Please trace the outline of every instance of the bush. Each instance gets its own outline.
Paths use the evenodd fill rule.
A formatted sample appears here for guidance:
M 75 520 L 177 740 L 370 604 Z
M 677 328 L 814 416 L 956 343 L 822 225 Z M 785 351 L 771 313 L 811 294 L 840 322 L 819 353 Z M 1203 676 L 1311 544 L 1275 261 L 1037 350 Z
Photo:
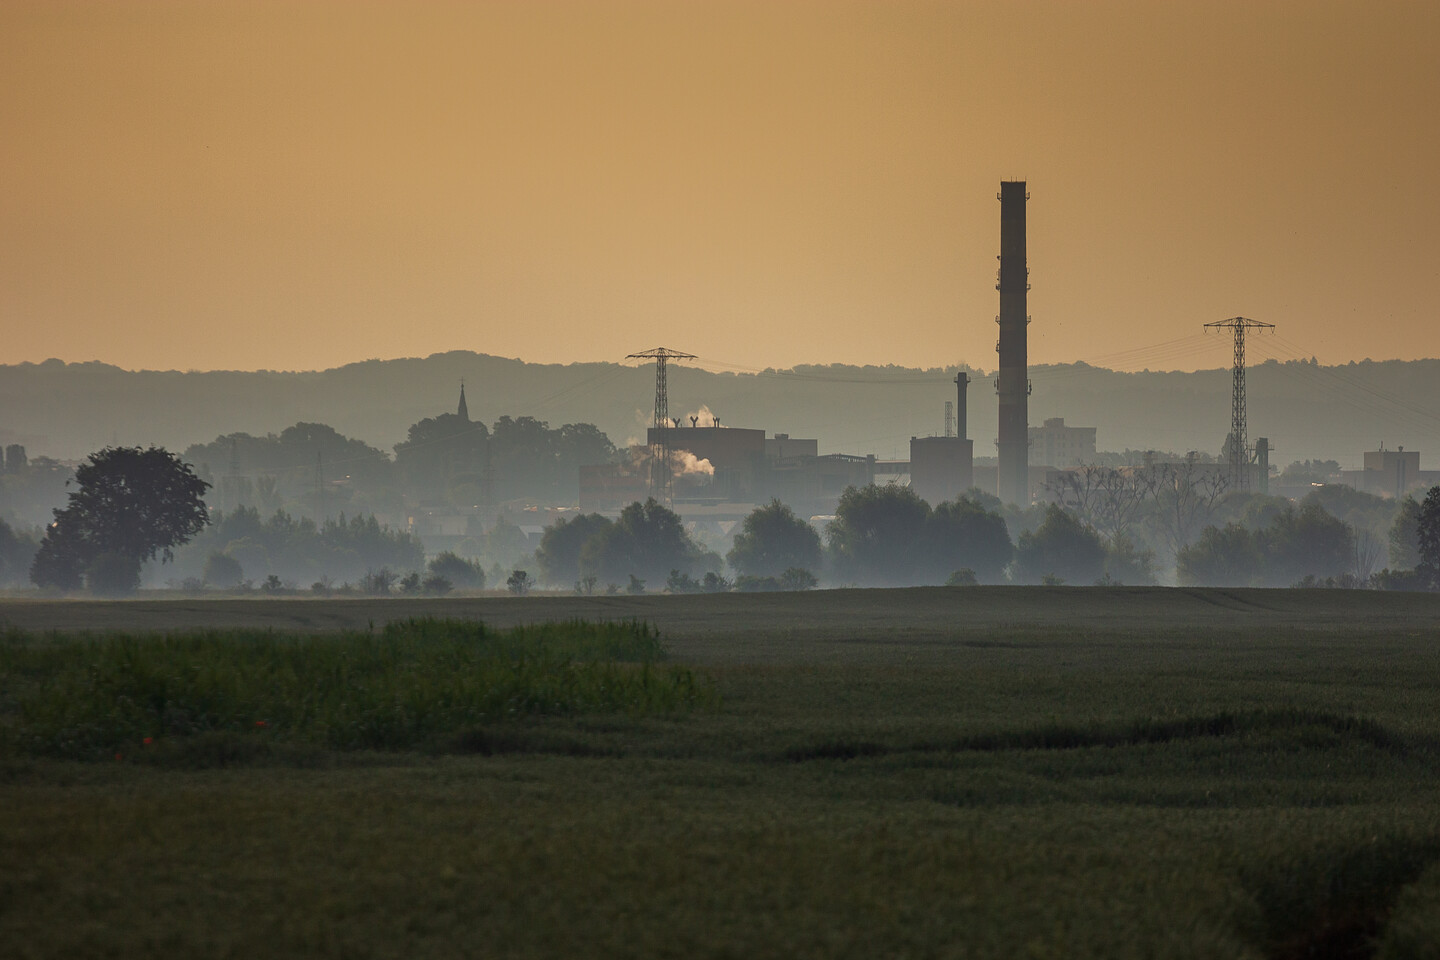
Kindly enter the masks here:
M 731 591 L 733 583 L 714 571 L 706 573 L 701 581 L 701 590 L 706 593 L 717 593 Z
M 533 588 L 535 581 L 526 571 L 517 569 L 512 572 L 506 582 L 507 588 L 513 595 L 524 596 Z
M 945 586 L 975 586 L 978 582 L 974 571 L 969 568 L 963 568 L 953 572 L 946 581 Z
M 446 551 L 439 554 L 428 563 L 427 568 L 431 576 L 443 578 L 459 589 L 482 590 L 486 587 L 486 577 L 483 567 L 478 561 L 465 559 L 453 552 Z
M 222 552 L 217 551 L 211 553 L 205 562 L 201 575 L 204 582 L 209 585 L 220 588 L 230 588 L 238 585 L 244 578 L 242 565 L 234 557 Z
M 788 591 L 804 591 L 814 589 L 818 584 L 818 580 L 809 570 L 799 567 L 792 567 L 785 570 L 780 577 L 781 589 Z
M 701 592 L 702 588 L 701 582 L 673 568 L 666 582 L 666 591 L 673 594 L 691 594 Z
M 397 577 L 388 567 L 383 567 L 378 570 L 370 570 L 360 579 L 359 586 L 360 592 L 368 595 L 388 595 L 396 581 Z
M 421 586 L 425 594 L 432 596 L 443 596 L 451 592 L 453 588 L 452 582 L 442 575 L 432 574 L 423 581 Z

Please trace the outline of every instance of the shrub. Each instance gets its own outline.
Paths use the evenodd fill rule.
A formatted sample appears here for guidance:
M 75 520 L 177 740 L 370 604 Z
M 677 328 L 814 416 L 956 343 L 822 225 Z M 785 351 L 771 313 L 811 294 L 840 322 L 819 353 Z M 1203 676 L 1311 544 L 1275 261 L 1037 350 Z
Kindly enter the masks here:
M 244 578 L 243 568 L 238 560 L 224 552 L 215 551 L 208 556 L 202 569 L 202 579 L 206 584 L 221 588 L 229 588 L 238 585 Z
M 818 580 L 809 570 L 799 567 L 790 567 L 783 572 L 779 579 L 782 591 L 803 591 L 814 589 L 818 584 Z
M 398 577 L 387 567 L 383 567 L 378 570 L 370 570 L 359 580 L 359 591 L 367 595 L 388 595 L 396 581 Z
M 712 593 L 728 592 L 732 589 L 733 583 L 714 571 L 706 573 L 701 581 L 701 588 L 703 592 Z
M 427 568 L 431 575 L 441 577 L 460 589 L 483 590 L 486 585 L 486 577 L 483 567 L 478 561 L 465 559 L 453 552 L 440 553 L 430 561 Z

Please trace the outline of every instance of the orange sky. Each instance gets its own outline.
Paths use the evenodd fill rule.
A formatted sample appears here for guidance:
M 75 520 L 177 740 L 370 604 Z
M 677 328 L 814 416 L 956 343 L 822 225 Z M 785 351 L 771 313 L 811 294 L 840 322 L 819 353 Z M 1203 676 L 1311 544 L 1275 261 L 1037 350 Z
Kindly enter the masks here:
M 1289 347 L 1327 361 L 1439 355 L 1440 199 L 1440 3 L 1206 2 L 637 2 L 614 0 L 394 3 L 319 0 L 165 3 L 5 0 L 0 18 L 0 362 L 98 359 L 134 368 L 321 368 L 355 360 L 467 349 L 540 361 L 605 360 L 660 344 L 748 367 L 834 361 L 994 367 L 999 179 L 1030 181 L 1031 362 L 1086 360 L 1124 368 L 1227 366 L 1229 346 L 1219 338 L 1145 351 L 1236 313 L 1277 324 Z

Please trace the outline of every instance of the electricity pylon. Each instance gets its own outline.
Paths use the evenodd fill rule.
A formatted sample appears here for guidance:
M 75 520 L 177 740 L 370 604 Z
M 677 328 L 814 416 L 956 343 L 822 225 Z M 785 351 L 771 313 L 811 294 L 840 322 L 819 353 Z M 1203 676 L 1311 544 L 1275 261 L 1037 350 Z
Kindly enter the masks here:
M 1240 317 L 1204 324 L 1209 329 L 1229 329 L 1233 331 L 1234 341 L 1234 358 L 1232 372 L 1232 419 L 1228 453 L 1229 457 L 1232 489 L 1249 489 L 1250 462 L 1247 435 L 1245 364 L 1245 335 L 1247 329 L 1273 329 L 1275 325 Z
M 655 441 L 650 444 L 652 461 L 650 483 L 651 496 L 661 503 L 670 503 L 671 479 L 670 448 L 668 433 L 671 423 L 668 415 L 667 360 L 694 359 L 695 355 L 660 347 L 629 355 L 626 359 L 654 359 L 656 363 L 656 385 L 653 429 Z

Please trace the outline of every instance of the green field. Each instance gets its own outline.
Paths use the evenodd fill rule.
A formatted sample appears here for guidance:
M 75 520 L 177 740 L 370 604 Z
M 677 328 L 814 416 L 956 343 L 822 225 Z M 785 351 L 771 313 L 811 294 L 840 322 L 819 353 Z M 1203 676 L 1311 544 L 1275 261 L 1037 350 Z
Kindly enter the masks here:
M 995 957 L 1440 957 L 1440 597 L 1367 591 L 939 588 L 754 595 L 446 599 L 0 602 L 6 666 L 0 682 L 0 956 Z M 576 620 L 653 625 L 665 649 L 659 657 L 638 634 L 608 646 L 557 640 L 546 661 L 567 676 L 691 676 L 693 692 L 677 698 L 577 683 L 513 716 L 464 706 L 452 689 L 477 666 L 434 637 L 385 647 L 414 616 L 481 619 L 496 636 L 517 625 Z M 23 734 L 75 696 L 123 704 L 124 737 L 78 755 Z M 385 710 L 402 688 L 418 710 L 428 689 L 452 708 L 398 739 L 369 742 L 330 736 L 354 710 Z M 246 706 L 192 727 L 163 728 L 145 745 L 136 676 L 174 700 L 199 693 Z M 310 689 L 357 691 L 310 712 L 275 713 Z M 41 634 L 49 630 L 172 634 L 114 639 Z M 214 678 L 249 662 L 253 684 L 225 687 Z M 496 662 L 511 662 L 531 635 L 508 634 Z M 381 670 L 386 655 L 414 665 Z

